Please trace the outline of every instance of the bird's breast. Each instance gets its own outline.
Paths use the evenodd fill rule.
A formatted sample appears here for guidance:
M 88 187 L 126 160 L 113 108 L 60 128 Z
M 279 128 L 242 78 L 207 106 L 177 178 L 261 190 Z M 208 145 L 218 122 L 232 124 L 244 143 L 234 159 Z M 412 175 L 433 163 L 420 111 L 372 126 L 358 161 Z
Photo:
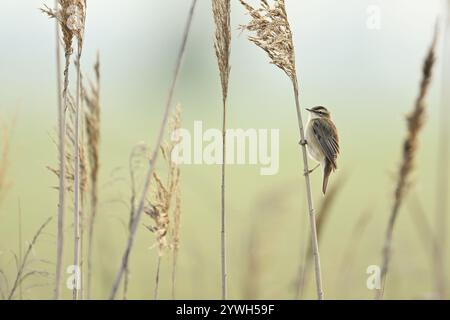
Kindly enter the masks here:
M 314 160 L 321 163 L 324 159 L 324 155 L 321 149 L 319 142 L 318 142 L 313 130 L 311 123 L 311 121 L 308 121 L 306 128 L 305 136 L 307 143 L 307 150 L 310 157 Z

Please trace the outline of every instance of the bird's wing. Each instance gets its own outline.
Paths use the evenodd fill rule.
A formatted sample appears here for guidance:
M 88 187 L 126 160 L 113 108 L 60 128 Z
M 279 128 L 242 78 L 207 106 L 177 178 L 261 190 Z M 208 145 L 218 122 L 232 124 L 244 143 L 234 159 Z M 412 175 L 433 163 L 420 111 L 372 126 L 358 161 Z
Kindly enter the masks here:
M 336 128 L 332 121 L 328 119 L 324 118 L 313 119 L 312 126 L 314 135 L 319 143 L 327 160 L 331 162 L 333 169 L 337 168 L 336 160 L 339 153 L 339 140 Z

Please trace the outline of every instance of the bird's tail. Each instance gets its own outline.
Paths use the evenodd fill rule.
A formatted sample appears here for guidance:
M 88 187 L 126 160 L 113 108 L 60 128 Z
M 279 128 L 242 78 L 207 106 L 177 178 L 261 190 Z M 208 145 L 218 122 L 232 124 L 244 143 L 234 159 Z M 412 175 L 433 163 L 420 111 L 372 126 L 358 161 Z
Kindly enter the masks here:
M 324 166 L 323 179 L 322 191 L 324 195 L 326 192 L 328 181 L 328 179 L 330 175 L 334 168 L 331 162 L 327 160 L 325 160 Z

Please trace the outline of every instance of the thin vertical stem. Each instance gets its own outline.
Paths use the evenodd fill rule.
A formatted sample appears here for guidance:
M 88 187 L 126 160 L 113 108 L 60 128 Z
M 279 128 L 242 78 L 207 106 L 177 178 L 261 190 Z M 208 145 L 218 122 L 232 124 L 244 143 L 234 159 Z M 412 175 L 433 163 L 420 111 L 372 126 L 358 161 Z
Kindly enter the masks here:
M 178 55 L 172 83 L 170 87 L 163 117 L 157 139 L 149 163 L 144 185 L 138 206 L 137 207 L 130 230 L 126 248 L 122 258 L 121 265 L 115 278 L 109 298 L 114 299 L 128 263 L 129 256 L 133 246 L 136 234 L 145 204 L 145 200 L 149 190 L 151 180 L 153 176 L 155 165 L 157 161 L 160 147 L 165 133 L 169 117 L 172 107 L 172 101 L 176 85 L 179 75 L 187 43 L 189 33 L 197 0 L 192 0 L 192 2 L 188 16 L 180 49 Z
M 19 260 L 21 264 L 22 262 L 22 212 L 20 199 L 19 197 L 18 204 L 18 228 L 19 246 L 18 250 L 19 254 Z M 19 286 L 19 297 L 21 301 L 23 299 L 22 284 L 20 281 Z
M 79 276 L 74 276 L 75 282 L 73 292 L 73 299 L 77 301 L 78 295 L 78 289 L 80 285 L 77 280 L 81 280 L 81 270 L 79 265 L 79 261 L 80 221 L 80 130 L 81 110 L 80 105 L 81 83 L 81 48 L 78 46 L 77 65 L 77 79 L 76 102 L 75 134 L 75 146 L 74 169 L 74 265 L 77 269 Z
M 58 209 L 57 236 L 56 265 L 55 276 L 54 299 L 57 300 L 60 298 L 60 288 L 64 240 L 64 223 L 65 201 L 65 120 L 65 107 L 62 102 L 62 83 L 61 72 L 62 74 L 61 59 L 60 30 L 59 21 L 55 18 L 56 36 L 56 60 L 57 82 L 57 89 L 58 127 L 59 175 L 59 188 L 58 192 L 59 196 Z M 58 0 L 55 0 L 55 10 L 58 10 Z
M 155 280 L 154 296 L 154 300 L 157 300 L 158 298 L 158 291 L 159 287 L 160 273 L 161 259 L 161 255 L 158 255 L 157 266 Z
M 221 190 L 221 267 L 222 289 L 222 300 L 227 300 L 227 279 L 226 256 L 226 235 L 225 231 L 226 227 L 225 212 L 225 177 L 226 155 L 226 116 L 227 112 L 226 103 L 226 99 L 224 96 L 223 101 L 223 111 L 222 134 L 222 155 Z
M 171 287 L 172 295 L 172 300 L 175 300 L 175 295 L 176 285 L 175 287 L 176 281 L 176 275 L 177 257 L 178 256 L 175 252 L 175 249 L 172 259 L 173 257 L 172 273 L 171 278 L 172 276 L 172 289 Z
M 306 188 L 306 194 L 307 198 L 309 215 L 311 234 L 311 242 L 315 268 L 316 290 L 318 299 L 323 301 L 324 295 L 322 285 L 321 267 L 318 243 L 315 212 L 314 210 L 309 172 L 307 151 L 306 146 L 303 142 L 302 145 L 302 150 L 304 166 L 304 172 Z M 305 137 L 302 118 L 301 115 L 299 96 L 298 82 L 297 79 L 293 79 L 293 87 L 295 98 L 297 116 L 301 141 L 305 141 Z

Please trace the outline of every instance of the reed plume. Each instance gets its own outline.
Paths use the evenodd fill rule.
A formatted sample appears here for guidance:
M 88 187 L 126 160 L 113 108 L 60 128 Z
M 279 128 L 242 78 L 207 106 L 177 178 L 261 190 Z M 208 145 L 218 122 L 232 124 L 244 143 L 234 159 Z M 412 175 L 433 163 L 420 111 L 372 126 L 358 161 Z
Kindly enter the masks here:
M 381 288 L 376 293 L 376 299 L 383 299 L 386 277 L 391 256 L 391 248 L 394 228 L 397 216 L 405 196 L 407 189 L 409 177 L 413 169 L 418 147 L 418 136 L 425 122 L 426 98 L 431 83 L 433 67 L 435 62 L 435 50 L 438 33 L 437 22 L 436 24 L 433 39 L 426 57 L 423 64 L 422 73 L 422 78 L 420 83 L 419 94 L 417 98 L 411 114 L 407 118 L 407 135 L 404 141 L 402 149 L 402 161 L 399 170 L 394 196 L 394 202 L 391 211 L 386 233 L 383 250 L 381 274 Z
M 178 258 L 178 254 L 180 246 L 181 212 L 181 172 L 179 166 L 171 161 L 170 160 L 171 154 L 175 145 L 180 142 L 180 137 L 176 135 L 181 126 L 181 105 L 178 105 L 172 118 L 171 125 L 171 143 L 168 148 L 166 146 L 167 151 L 163 151 L 163 156 L 169 166 L 172 185 L 171 187 L 174 198 L 175 196 L 174 207 L 172 217 L 171 233 L 172 241 L 171 245 L 172 249 L 172 272 L 171 276 L 172 286 L 172 299 L 175 299 L 176 285 L 176 274 Z M 169 149 L 171 153 L 168 153 Z
M 285 72 L 292 83 L 295 100 L 298 124 L 301 141 L 306 189 L 306 196 L 308 204 L 313 253 L 315 266 L 316 286 L 317 296 L 320 301 L 324 296 L 322 286 L 322 278 L 315 215 L 309 173 L 308 161 L 303 124 L 301 113 L 299 97 L 299 88 L 296 70 L 294 44 L 291 30 L 288 19 L 284 0 L 273 0 L 274 5 L 270 6 L 267 0 L 260 0 L 260 8 L 256 9 L 249 5 L 245 1 L 239 0 L 253 19 L 246 25 L 241 26 L 241 30 L 246 30 L 254 34 L 248 39 L 266 52 L 272 63 Z
M 172 276 L 172 290 L 174 290 L 175 282 L 174 274 L 176 266 L 176 256 L 179 246 L 179 233 L 181 213 L 181 209 L 180 205 L 181 201 L 180 194 L 180 170 L 178 165 L 171 160 L 172 151 L 179 140 L 175 139 L 170 142 L 164 142 L 160 149 L 161 154 L 165 161 L 168 168 L 168 176 L 165 182 L 156 171 L 154 174 L 154 191 L 147 200 L 147 204 L 143 210 L 153 221 L 153 225 L 147 225 L 147 229 L 154 233 L 156 238 L 156 244 L 158 251 L 157 267 L 154 294 L 154 299 L 158 299 L 158 293 L 160 273 L 160 267 L 163 254 L 166 249 L 172 248 L 174 253 Z M 177 108 L 172 118 L 172 124 L 170 127 L 170 134 L 178 129 L 180 125 L 180 109 Z M 176 223 L 172 228 L 171 217 Z M 167 239 L 170 235 L 172 239 Z M 174 291 L 171 295 L 174 296 Z
M 86 0 L 58 0 L 54 10 L 46 6 L 41 10 L 50 17 L 56 19 L 62 31 L 63 44 L 65 57 L 64 78 L 62 97 L 64 104 L 63 108 L 66 110 L 68 106 L 69 71 L 70 63 L 70 59 L 73 53 L 72 44 L 75 38 L 77 41 L 77 82 L 75 138 L 75 150 L 74 165 L 75 169 L 74 178 L 74 265 L 79 266 L 80 254 L 79 244 L 80 236 L 80 165 L 80 125 L 81 113 L 80 106 L 81 84 L 81 68 L 80 63 L 84 37 L 84 33 L 86 14 Z M 59 122 L 59 152 L 60 172 L 58 226 L 57 261 L 56 266 L 55 299 L 59 299 L 59 291 L 61 272 L 63 244 L 64 208 L 64 195 L 60 194 L 66 189 L 64 185 L 64 173 L 65 169 L 62 163 L 62 158 L 65 154 L 63 145 L 64 137 L 64 113 L 61 111 Z M 77 299 L 77 288 L 79 284 L 74 285 L 73 298 Z M 57 60 L 59 53 L 59 49 L 57 49 Z M 59 32 L 59 28 L 57 28 L 57 36 Z M 57 41 L 59 44 L 59 35 Z M 59 72 L 59 66 L 57 68 Z
M 179 76 L 189 34 L 194 12 L 198 0 L 192 0 L 184 32 L 180 49 L 178 53 L 174 74 L 168 95 L 163 117 L 156 141 L 149 162 L 149 166 L 145 176 L 144 185 L 138 204 L 134 213 L 133 214 L 133 218 L 125 250 L 123 254 L 120 267 L 115 278 L 109 298 L 114 299 L 128 264 L 128 260 L 133 246 L 137 230 L 146 202 L 147 195 L 149 191 L 151 181 L 154 175 L 154 171 L 158 158 L 160 149 L 166 129 L 169 118 L 172 108 L 172 101 L 177 81 Z
M 230 0 L 212 0 L 212 8 L 216 29 L 214 41 L 214 46 L 219 68 L 222 90 L 222 102 L 223 106 L 222 125 L 222 162 L 221 185 L 221 260 L 222 300 L 227 299 L 226 245 L 226 235 L 225 230 L 226 226 L 225 213 L 225 170 L 226 148 L 226 124 L 227 106 L 228 86 L 230 70 L 231 35 L 230 16 L 231 12 L 230 7 Z
M 98 203 L 98 185 L 99 163 L 100 128 L 100 60 L 98 54 L 94 67 L 95 77 L 95 83 L 89 82 L 89 90 L 83 87 L 82 86 L 83 97 L 86 104 L 85 116 L 87 143 L 87 149 L 90 171 L 90 209 L 91 211 L 89 219 L 88 234 L 87 273 L 87 298 L 90 299 L 92 287 L 92 262 L 95 219 L 96 218 Z

